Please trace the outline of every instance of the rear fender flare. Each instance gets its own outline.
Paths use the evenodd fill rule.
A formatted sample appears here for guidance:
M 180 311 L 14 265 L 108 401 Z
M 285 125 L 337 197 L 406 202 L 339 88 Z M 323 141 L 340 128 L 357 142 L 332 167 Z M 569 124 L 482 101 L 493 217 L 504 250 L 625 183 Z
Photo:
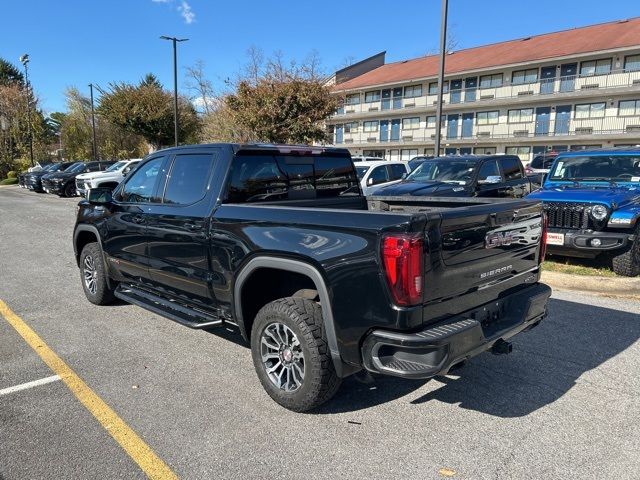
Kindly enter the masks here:
M 241 292 L 243 284 L 256 269 L 263 268 L 269 268 L 283 270 L 301 274 L 310 278 L 316 287 L 322 308 L 322 312 L 327 340 L 334 366 L 339 377 L 344 377 L 344 364 L 340 355 L 328 289 L 320 272 L 313 266 L 302 261 L 286 258 L 261 256 L 252 258 L 242 269 L 236 277 L 234 288 L 234 307 L 235 317 L 240 329 L 244 329 L 244 320 L 242 314 Z

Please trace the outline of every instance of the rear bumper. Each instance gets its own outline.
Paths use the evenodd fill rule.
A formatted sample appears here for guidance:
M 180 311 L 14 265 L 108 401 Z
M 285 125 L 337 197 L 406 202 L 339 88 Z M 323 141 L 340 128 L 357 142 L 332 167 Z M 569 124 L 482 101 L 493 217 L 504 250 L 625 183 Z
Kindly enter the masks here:
M 547 245 L 547 251 L 552 254 L 566 255 L 571 256 L 572 252 L 576 252 L 579 256 L 594 256 L 598 254 L 602 251 L 614 250 L 626 247 L 634 241 L 634 235 L 630 233 L 618 232 L 607 232 L 589 231 L 549 228 L 548 233 L 560 233 L 564 235 L 564 245 Z M 594 239 L 600 240 L 600 245 L 596 246 L 591 244 Z
M 526 329 L 535 325 L 546 316 L 546 306 L 552 290 L 546 285 L 538 283 L 490 303 L 414 333 L 404 333 L 382 330 L 375 330 L 366 337 L 362 347 L 363 365 L 368 371 L 407 378 L 424 379 L 447 373 L 451 367 L 489 349 L 501 339 L 506 340 Z

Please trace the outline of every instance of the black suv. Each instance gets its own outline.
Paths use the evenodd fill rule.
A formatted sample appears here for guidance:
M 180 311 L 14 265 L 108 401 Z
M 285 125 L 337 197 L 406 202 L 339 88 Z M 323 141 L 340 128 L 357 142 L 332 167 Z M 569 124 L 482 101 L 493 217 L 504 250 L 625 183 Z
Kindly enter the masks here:
M 42 178 L 42 187 L 46 192 L 68 197 L 76 195 L 75 179 L 77 175 L 88 172 L 104 171 L 116 162 L 112 161 L 107 161 L 87 162 L 79 161 L 67 168 L 63 171 L 44 175 Z
M 345 149 L 292 146 L 214 144 L 173 148 L 151 154 L 112 192 L 110 188 L 93 188 L 79 205 L 73 241 L 85 296 L 94 304 L 103 305 L 117 297 L 195 329 L 230 324 L 250 343 L 254 366 L 263 387 L 274 400 L 289 409 L 302 412 L 323 403 L 335 393 L 342 379 L 361 370 L 407 378 L 429 378 L 446 372 L 481 352 L 509 353 L 511 337 L 538 324 L 545 315 L 550 288 L 538 282 L 544 251 L 544 225 L 540 203 L 519 199 L 435 199 L 415 198 L 367 200 L 362 194 L 349 152 Z

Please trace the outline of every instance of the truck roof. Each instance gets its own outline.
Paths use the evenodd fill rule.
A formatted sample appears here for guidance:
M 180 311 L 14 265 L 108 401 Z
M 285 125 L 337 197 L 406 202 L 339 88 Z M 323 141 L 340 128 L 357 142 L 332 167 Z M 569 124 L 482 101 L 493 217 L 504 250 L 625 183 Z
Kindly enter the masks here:
M 287 154 L 308 154 L 312 155 L 327 154 L 343 156 L 350 155 L 349 150 L 345 148 L 330 147 L 322 146 L 300 145 L 275 144 L 259 143 L 248 144 L 226 143 L 210 143 L 208 144 L 200 144 L 184 145 L 176 147 L 172 147 L 162 150 L 167 152 L 171 151 L 196 148 L 201 147 L 231 147 L 235 153 L 257 151 L 261 152 L 270 151 L 274 153 Z

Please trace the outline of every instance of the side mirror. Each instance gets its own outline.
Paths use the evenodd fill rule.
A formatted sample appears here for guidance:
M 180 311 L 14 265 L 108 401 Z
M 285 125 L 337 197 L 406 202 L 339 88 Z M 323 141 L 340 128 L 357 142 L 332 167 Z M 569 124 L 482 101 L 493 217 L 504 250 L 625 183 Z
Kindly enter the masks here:
M 111 189 L 107 188 L 94 188 L 88 190 L 86 196 L 87 201 L 92 204 L 97 205 L 103 205 L 111 203 L 113 201 Z
M 496 184 L 501 182 L 501 177 L 499 176 L 488 176 L 486 179 L 478 181 L 479 184 Z
M 402 180 L 406 179 L 408 177 L 408 173 L 404 172 L 401 177 Z
M 374 178 L 373 180 L 373 178 L 369 178 L 367 181 L 367 185 L 369 186 L 373 185 Z

